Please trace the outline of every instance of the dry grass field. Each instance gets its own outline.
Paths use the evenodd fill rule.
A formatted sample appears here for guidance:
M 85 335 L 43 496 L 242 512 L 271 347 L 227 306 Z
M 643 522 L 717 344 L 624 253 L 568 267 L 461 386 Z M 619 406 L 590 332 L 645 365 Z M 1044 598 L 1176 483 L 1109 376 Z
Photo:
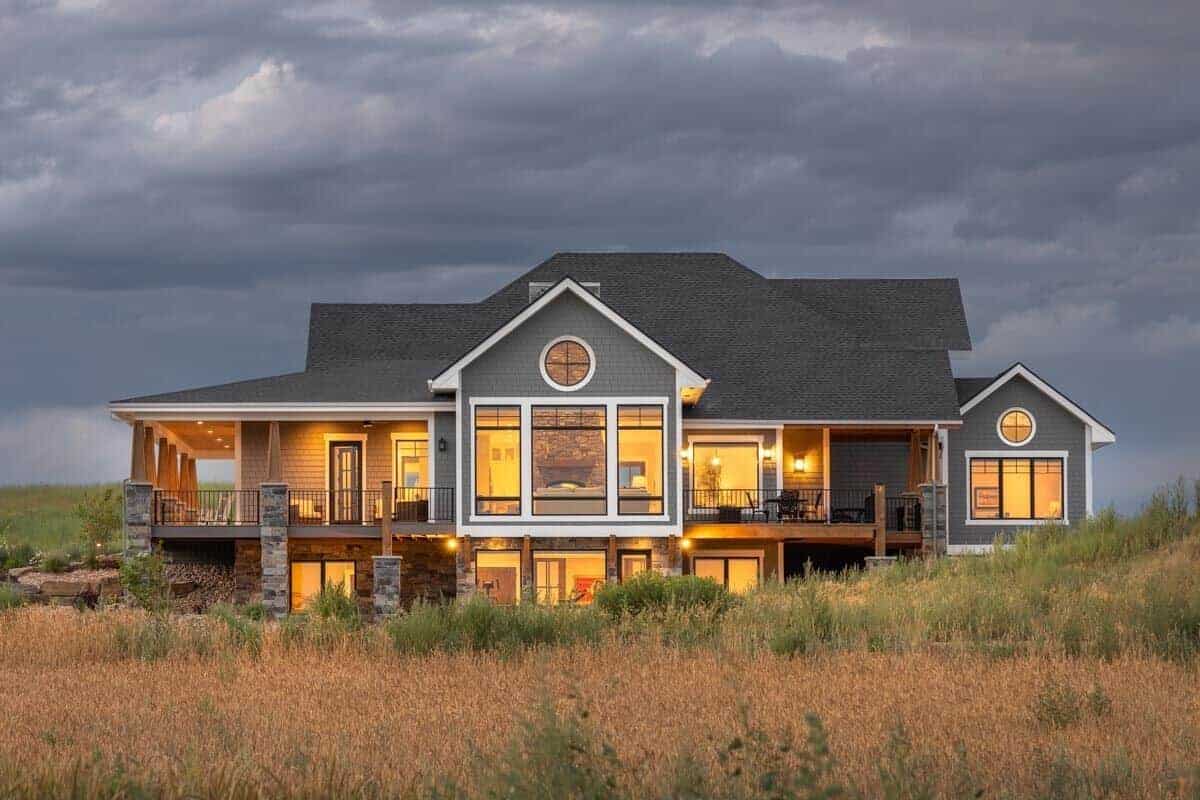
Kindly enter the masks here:
M 190 618 L 123 609 L 80 613 L 70 609 L 17 607 L 0 612 L 0 797 L 599 797 L 1200 798 L 1200 512 L 1180 486 L 1152 500 L 1144 514 L 1124 521 L 1109 514 L 1071 530 L 1046 530 L 993 557 L 907 564 L 875 573 L 812 577 L 714 605 L 706 584 L 688 587 L 694 605 L 637 606 L 664 585 L 615 588 L 624 607 L 495 609 L 484 604 L 418 609 L 380 624 L 363 624 L 335 600 L 321 613 L 270 624 L 233 609 Z

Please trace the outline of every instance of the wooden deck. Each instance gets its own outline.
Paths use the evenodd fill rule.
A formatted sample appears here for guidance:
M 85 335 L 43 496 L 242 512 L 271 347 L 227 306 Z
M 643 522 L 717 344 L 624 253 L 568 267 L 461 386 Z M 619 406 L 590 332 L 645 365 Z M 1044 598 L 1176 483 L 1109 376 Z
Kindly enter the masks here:
M 763 541 L 782 541 L 863 546 L 871 545 L 875 541 L 876 527 L 872 524 L 841 523 L 837 524 L 817 523 L 706 523 L 685 523 L 683 534 L 686 538 L 699 539 L 719 539 L 730 540 L 743 539 Z M 911 547 L 920 546 L 922 539 L 920 532 L 887 531 L 885 544 L 889 547 Z

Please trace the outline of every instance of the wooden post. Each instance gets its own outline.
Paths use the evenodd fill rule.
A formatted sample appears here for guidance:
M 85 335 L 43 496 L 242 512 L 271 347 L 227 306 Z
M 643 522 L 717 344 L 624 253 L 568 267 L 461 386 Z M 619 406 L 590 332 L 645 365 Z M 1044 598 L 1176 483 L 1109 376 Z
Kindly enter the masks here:
M 130 480 L 140 482 L 147 482 L 147 477 L 144 442 L 145 440 L 145 428 L 143 422 L 137 420 L 132 427 L 131 459 Z
M 269 424 L 267 460 L 267 483 L 273 483 L 282 482 L 282 468 L 279 423 L 272 420 Z
M 886 509 L 886 486 L 877 483 L 874 488 L 875 529 L 874 533 L 875 551 L 875 557 L 882 557 L 886 555 L 886 532 L 887 528 Z
M 609 583 L 616 583 L 618 579 L 618 560 L 617 541 L 616 536 L 610 534 L 608 542 L 607 559 L 607 579 Z
M 830 467 L 831 453 L 831 443 L 830 430 L 827 426 L 822 431 L 822 450 L 823 490 L 824 518 L 827 524 L 831 522 L 831 515 L 832 499 L 830 495 L 831 489 L 831 471 Z
M 168 457 L 167 461 L 168 467 L 168 477 L 167 488 L 172 491 L 179 491 L 178 460 L 179 456 L 176 444 L 168 444 Z
M 776 575 L 777 579 L 780 583 L 785 583 L 785 545 L 784 540 L 780 539 L 777 543 L 777 571 Z
M 143 440 L 143 457 L 146 470 L 146 481 L 153 485 L 157 485 L 157 474 L 155 460 L 155 454 L 153 430 L 150 426 L 145 428 Z
M 383 480 L 382 488 L 381 546 L 382 556 L 391 556 L 393 552 L 392 529 L 393 503 L 394 498 L 391 480 Z
M 522 602 L 527 598 L 532 598 L 534 589 L 533 562 L 531 544 L 531 537 L 528 535 L 524 535 L 522 540 L 521 559 L 521 584 Z
M 160 437 L 158 441 L 158 464 L 156 472 L 158 481 L 159 489 L 170 490 L 169 450 L 168 439 L 165 437 Z

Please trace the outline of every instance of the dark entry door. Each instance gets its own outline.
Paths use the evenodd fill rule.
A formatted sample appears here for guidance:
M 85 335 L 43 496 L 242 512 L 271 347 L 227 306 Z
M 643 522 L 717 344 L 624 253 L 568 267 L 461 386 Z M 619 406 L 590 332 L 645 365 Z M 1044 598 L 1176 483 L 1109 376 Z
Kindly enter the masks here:
M 362 442 L 335 442 L 330 442 L 329 489 L 330 493 L 331 523 L 360 523 L 362 519 Z

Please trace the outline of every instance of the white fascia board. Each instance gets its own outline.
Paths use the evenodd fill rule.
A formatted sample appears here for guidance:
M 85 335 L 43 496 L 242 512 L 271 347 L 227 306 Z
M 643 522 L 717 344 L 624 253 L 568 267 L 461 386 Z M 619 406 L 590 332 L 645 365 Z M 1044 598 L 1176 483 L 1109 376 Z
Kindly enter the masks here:
M 972 398 L 960 408 L 960 413 L 964 416 L 985 399 L 1017 376 L 1022 377 L 1070 413 L 1092 428 L 1092 444 L 1095 449 L 1116 442 L 1115 433 L 1090 415 L 1060 392 L 1055 389 L 1022 364 L 1018 362 L 1004 372 L 991 384 Z
M 470 351 L 429 382 L 429 389 L 434 392 L 458 391 L 461 371 L 563 293 L 571 292 L 652 352 L 674 367 L 680 375 L 682 387 L 703 390 L 709 382 L 676 356 L 671 353 L 571 278 L 564 278 Z
M 412 403 L 110 403 L 108 407 L 112 418 L 126 421 L 141 420 L 158 420 L 165 421 L 200 417 L 215 420 L 264 421 L 318 421 L 412 419 L 435 412 L 453 412 L 456 407 L 454 401 Z
M 781 426 L 797 426 L 801 425 L 825 427 L 861 427 L 865 426 L 878 427 L 960 427 L 963 420 L 869 420 L 789 419 L 785 420 L 741 419 L 694 419 L 684 419 L 683 424 L 684 429 L 723 428 L 777 428 Z

